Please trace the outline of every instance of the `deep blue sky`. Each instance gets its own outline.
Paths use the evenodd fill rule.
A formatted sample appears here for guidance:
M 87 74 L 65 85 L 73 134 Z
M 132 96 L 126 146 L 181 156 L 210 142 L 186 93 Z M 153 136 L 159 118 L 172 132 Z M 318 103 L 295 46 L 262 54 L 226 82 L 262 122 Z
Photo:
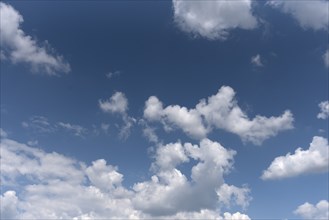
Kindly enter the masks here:
M 155 145 L 142 135 L 142 126 L 137 123 L 132 127 L 130 136 L 126 139 L 118 138 L 118 127 L 123 123 L 120 115 L 103 113 L 99 107 L 98 101 L 108 99 L 117 91 L 124 93 L 129 103 L 128 115 L 138 120 L 142 118 L 145 101 L 153 94 L 166 105 L 178 105 L 193 109 L 200 99 L 216 94 L 221 86 L 225 85 L 234 88 L 239 106 L 252 118 L 256 115 L 278 116 L 288 109 L 294 114 L 294 129 L 280 132 L 257 146 L 252 143 L 244 143 L 237 135 L 218 129 L 209 134 L 208 138 L 238 152 L 234 159 L 234 170 L 224 178 L 230 184 L 237 185 L 248 184 L 253 200 L 244 212 L 252 218 L 296 218 L 292 211 L 305 202 L 315 204 L 322 199 L 328 199 L 328 173 L 308 174 L 280 180 L 261 180 L 260 176 L 276 157 L 285 155 L 289 152 L 293 153 L 297 147 L 308 148 L 313 136 L 328 137 L 328 120 L 318 119 L 319 103 L 328 99 L 328 70 L 325 66 L 322 57 L 328 45 L 328 30 L 303 29 L 292 16 L 260 2 L 254 8 L 254 13 L 266 23 L 252 30 L 232 29 L 227 40 L 212 40 L 202 37 L 196 37 L 181 30 L 173 17 L 173 7 L 171 1 L 40 1 L 9 1 L 11 5 L 25 18 L 20 28 L 39 42 L 47 41 L 70 64 L 71 70 L 68 74 L 49 76 L 31 71 L 28 64 L 7 61 L 1 62 L 1 128 L 7 132 L 10 138 L 22 143 L 38 140 L 37 146 L 48 152 L 54 151 L 87 163 L 101 158 L 118 167 L 120 172 L 124 174 L 124 185 L 129 188 L 133 183 L 147 179 L 153 173 L 148 169 L 153 160 L 149 148 Z M 79 125 L 88 130 L 82 138 L 62 130 L 44 133 L 22 127 L 22 122 L 28 122 L 32 116 L 44 116 L 53 124 L 62 122 Z M 180 131 L 166 133 L 159 123 L 157 132 L 165 144 L 179 140 L 196 144 L 199 142 Z M 263 66 L 258 68 L 250 62 L 252 55 L 261 54 Z M 101 123 L 109 123 L 109 134 L 93 132 L 94 128 L 100 130 Z M 121 72 L 108 80 L 105 74 L 116 71 Z M 240 210 L 233 205 L 232 212 Z

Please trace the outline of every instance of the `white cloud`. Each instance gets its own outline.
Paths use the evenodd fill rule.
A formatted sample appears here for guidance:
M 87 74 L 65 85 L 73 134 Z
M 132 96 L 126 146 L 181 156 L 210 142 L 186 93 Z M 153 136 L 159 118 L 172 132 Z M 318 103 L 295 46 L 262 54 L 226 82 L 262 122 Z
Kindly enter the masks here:
M 157 135 L 156 136 L 155 128 L 151 127 L 146 125 L 143 129 L 143 134 L 150 142 L 157 143 L 159 142 L 159 139 Z
M 319 106 L 321 111 L 317 116 L 317 118 L 322 119 L 327 119 L 329 116 L 329 101 L 324 101 L 320 103 Z
M 14 63 L 26 63 L 30 65 L 33 71 L 38 72 L 49 75 L 56 75 L 60 72 L 68 73 L 70 70 L 70 65 L 64 60 L 62 56 L 53 54 L 54 49 L 50 48 L 46 41 L 46 46 L 42 46 L 30 36 L 23 32 L 20 26 L 23 21 L 23 16 L 11 6 L 8 4 L 1 2 L 0 5 L 0 16 L 1 49 L 2 49 L 1 56 L 1 60 L 5 60 L 3 58 L 9 59 Z
M 102 111 L 110 113 L 116 113 L 125 114 L 128 109 L 128 101 L 124 94 L 121 92 L 115 92 L 110 98 L 110 99 L 105 101 L 99 100 L 99 106 Z
M 199 36 L 214 40 L 215 39 L 219 39 L 223 40 L 228 37 L 230 30 L 237 28 L 246 29 L 252 29 L 257 27 L 257 19 L 253 16 L 252 9 L 252 0 L 234 1 L 227 0 L 217 1 L 191 1 L 173 0 L 174 20 L 182 30 L 197 36 Z
M 101 159 L 92 162 L 90 166 L 71 158 L 55 153 L 48 153 L 43 151 L 9 139 L 4 139 L 1 143 L 1 182 L 3 186 L 9 189 L 1 195 L 1 214 L 9 219 L 98 219 L 102 218 L 147 219 L 198 219 L 202 218 L 213 219 L 235 219 L 239 218 L 248 219 L 248 216 L 238 213 L 224 213 L 223 217 L 217 205 L 222 202 L 215 191 L 224 184 L 223 175 L 229 171 L 232 167 L 234 151 L 226 149 L 218 143 L 206 139 L 201 141 L 199 145 L 175 143 L 161 146 L 157 149 L 153 166 L 156 166 L 155 173 L 149 181 L 137 182 L 131 190 L 126 188 L 121 184 L 125 176 L 119 172 L 117 167 L 107 164 L 105 160 Z M 186 177 L 177 167 L 180 163 L 187 162 L 189 157 L 198 163 L 192 167 L 190 182 Z M 249 201 L 248 192 L 244 196 L 239 205 L 243 205 Z M 177 150 L 180 152 L 178 156 L 174 154 Z
M 329 219 L 329 205 L 328 201 L 324 200 L 320 200 L 316 205 L 311 204 L 307 202 L 302 205 L 299 206 L 294 212 L 294 214 L 298 215 L 305 219 Z
M 178 212 L 199 212 L 204 209 L 209 210 L 213 210 L 227 201 L 222 200 L 223 197 L 218 196 L 217 192 L 223 184 L 225 184 L 223 176 L 232 169 L 233 157 L 236 153 L 234 150 L 228 150 L 217 142 L 210 141 L 209 139 L 203 139 L 199 145 L 193 145 L 189 143 L 181 144 L 180 142 L 172 143 L 158 147 L 155 158 L 155 162 L 152 165 L 152 169 L 157 171 L 150 181 L 135 184 L 133 188 L 136 192 L 136 197 L 134 197 L 133 202 L 138 208 L 152 215 L 160 216 L 166 214 L 173 215 Z M 249 193 L 249 189 L 236 187 L 237 191 L 239 190 L 239 201 L 233 199 L 236 205 L 248 206 L 250 200 Z M 176 167 L 191 160 L 198 162 L 192 167 L 190 180 Z M 232 194 L 227 196 L 227 200 L 231 201 L 231 197 L 236 196 Z
M 107 79 L 112 79 L 112 78 L 120 75 L 122 73 L 119 71 L 115 71 L 113 72 L 109 72 L 106 74 L 105 75 Z
M 42 116 L 31 116 L 28 121 L 23 121 L 22 123 L 22 127 L 37 133 L 51 133 L 55 131 L 56 130 L 55 126 L 52 125 L 46 117 Z
M 3 129 L 1 127 L 0 130 L 0 138 L 7 138 L 8 136 L 7 132 Z
M 105 123 L 101 123 L 101 125 L 100 126 L 102 131 L 106 134 L 108 134 L 110 126 L 109 124 Z
M 301 148 L 297 148 L 294 154 L 289 153 L 285 156 L 281 156 L 274 159 L 270 166 L 264 171 L 261 177 L 263 180 L 276 179 L 280 179 L 285 178 L 311 173 L 328 172 L 329 155 L 328 148 L 329 148 L 327 139 L 319 136 L 315 136 L 310 144 L 309 149 L 303 151 Z
M 99 100 L 99 106 L 102 111 L 106 113 L 116 113 L 120 114 L 124 123 L 120 130 L 119 135 L 120 138 L 125 139 L 130 135 L 130 131 L 132 127 L 136 122 L 135 118 L 131 117 L 127 114 L 128 106 L 128 101 L 124 93 L 120 92 L 115 92 L 110 98 L 109 100 L 104 100 L 106 101 Z
M 31 146 L 35 146 L 38 145 L 38 140 L 31 140 L 26 143 Z
M 119 137 L 123 139 L 127 139 L 129 136 L 131 132 L 131 129 L 136 122 L 136 119 L 127 115 L 128 114 L 124 114 L 122 117 L 123 121 L 124 122 L 122 127 L 120 129 L 119 133 Z
M 227 220 L 250 220 L 250 219 L 247 215 L 243 214 L 242 214 L 239 212 L 232 214 L 227 212 L 225 213 L 224 214 L 224 219 Z
M 7 191 L 2 195 L 0 195 L 0 199 L 1 203 L 0 207 L 1 213 L 1 218 L 4 219 L 16 219 L 18 215 L 17 205 L 18 201 L 18 199 L 15 191 Z
M 219 89 L 217 94 L 201 100 L 196 106 L 195 108 L 191 109 L 177 105 L 170 105 L 164 108 L 162 103 L 156 96 L 152 96 L 145 102 L 144 118 L 150 122 L 154 122 L 158 121 L 162 123 L 165 129 L 169 131 L 175 128 L 180 128 L 188 135 L 197 139 L 202 139 L 215 128 L 223 129 L 229 132 L 239 135 L 243 141 L 249 141 L 255 144 L 260 144 L 268 138 L 276 135 L 281 131 L 291 129 L 293 128 L 293 117 L 291 111 L 285 111 L 280 117 L 267 117 L 256 115 L 254 119 L 249 119 L 247 115 L 241 109 L 237 104 L 234 90 L 230 87 L 224 86 Z
M 262 57 L 258 54 L 256 55 L 251 57 L 251 62 L 254 66 L 258 67 L 262 67 L 263 65 L 261 58 Z
M 66 131 L 68 131 L 72 132 L 75 136 L 79 136 L 82 137 L 89 132 L 88 131 L 87 129 L 79 125 L 75 125 L 70 123 L 58 122 L 56 123 L 50 122 L 48 118 L 43 116 L 31 116 L 28 121 L 24 121 L 21 123 L 22 127 L 26 129 L 35 133 L 53 133 L 62 129 Z
M 61 127 L 67 130 L 68 131 L 70 131 L 74 133 L 74 135 L 82 137 L 87 133 L 87 129 L 86 129 L 79 125 L 75 125 L 68 123 L 60 122 L 56 123 Z
M 233 185 L 229 185 L 225 183 L 216 191 L 218 196 L 219 196 L 220 201 L 221 201 L 227 206 L 228 206 L 232 203 L 231 200 L 233 199 L 235 203 L 243 207 L 244 208 L 249 205 L 250 198 L 248 198 L 248 196 L 250 192 L 249 188 L 246 187 L 242 188 L 237 187 Z
M 321 30 L 328 30 L 328 10 L 329 4 L 327 0 L 323 0 L 301 1 L 289 1 L 275 0 L 271 0 L 267 3 L 275 8 L 279 9 L 286 13 L 290 14 L 299 24 L 302 28 L 306 29 Z
M 323 60 L 326 67 L 329 68 L 329 48 L 323 55 Z

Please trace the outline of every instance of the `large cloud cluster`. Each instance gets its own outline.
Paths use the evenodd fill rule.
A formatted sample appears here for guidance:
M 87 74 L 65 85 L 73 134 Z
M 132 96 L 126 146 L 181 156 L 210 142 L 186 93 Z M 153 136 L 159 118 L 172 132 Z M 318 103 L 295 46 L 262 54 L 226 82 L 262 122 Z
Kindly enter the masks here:
M 175 128 L 179 128 L 188 135 L 194 138 L 199 139 L 206 137 L 207 134 L 215 128 L 221 129 L 238 135 L 244 141 L 248 141 L 259 145 L 265 140 L 276 135 L 281 131 L 287 130 L 293 128 L 293 114 L 287 109 L 281 116 L 275 117 L 268 117 L 257 115 L 252 119 L 249 118 L 243 110 L 239 107 L 235 98 L 235 92 L 230 86 L 223 86 L 218 90 L 217 94 L 211 96 L 206 99 L 202 99 L 194 108 L 190 109 L 177 105 L 170 105 L 166 107 L 163 107 L 163 103 L 155 96 L 151 96 L 145 103 L 144 118 L 150 122 L 161 122 L 164 126 L 165 129 L 170 130 Z
M 241 188 L 225 183 L 223 176 L 232 169 L 233 157 L 237 152 L 225 148 L 218 143 L 205 139 L 201 141 L 199 145 L 193 145 L 189 143 L 183 144 L 179 142 L 161 146 L 156 150 L 155 159 L 151 167 L 154 173 L 150 180 L 135 183 L 130 189 L 123 186 L 124 175 L 119 172 L 117 167 L 108 164 L 104 159 L 94 160 L 90 166 L 76 160 L 54 152 L 49 153 L 4 137 L 1 142 L 1 183 L 6 190 L 1 196 L 1 212 L 3 218 L 16 219 L 45 219 L 49 218 L 56 219 L 63 218 L 67 219 L 132 218 L 168 218 L 191 219 L 195 218 L 220 219 L 250 219 L 247 215 L 239 213 L 221 213 L 221 208 L 233 202 L 240 206 L 247 207 L 250 200 L 249 189 L 245 187 Z M 190 180 L 177 168 L 180 164 L 189 162 L 191 159 L 197 163 L 191 168 Z

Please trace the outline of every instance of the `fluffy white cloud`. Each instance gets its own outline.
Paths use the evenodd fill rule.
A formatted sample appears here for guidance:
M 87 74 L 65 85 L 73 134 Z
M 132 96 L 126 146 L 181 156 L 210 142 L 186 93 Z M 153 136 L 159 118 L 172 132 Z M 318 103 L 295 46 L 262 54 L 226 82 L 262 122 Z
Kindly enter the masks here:
M 299 1 L 291 1 L 273 0 L 269 0 L 268 4 L 283 11 L 285 13 L 289 14 L 298 22 L 301 27 L 305 29 L 322 30 L 328 30 L 328 20 L 329 20 L 328 16 L 329 12 L 328 13 L 329 2 L 326 0 Z
M 197 36 L 199 36 L 214 40 L 215 39 L 220 39 L 222 40 L 227 38 L 231 29 L 239 28 L 244 29 L 254 29 L 257 25 L 257 20 L 252 13 L 252 0 L 233 1 L 229 0 L 215 1 L 193 1 L 173 0 L 174 20 L 182 30 Z
M 71 123 L 58 122 L 58 125 L 63 128 L 69 131 L 71 131 L 75 134 L 73 135 L 79 136 L 83 136 L 86 132 L 87 134 L 87 130 L 81 126 L 79 125 L 69 124 Z
M 48 44 L 47 47 L 42 46 L 30 36 L 24 33 L 20 26 L 23 21 L 23 18 L 18 11 L 8 4 L 1 2 L 0 5 L 0 19 L 1 53 L 1 60 L 5 60 L 9 59 L 14 63 L 18 63 L 22 62 L 31 65 L 33 71 L 49 75 L 56 75 L 60 72 L 68 73 L 70 70 L 70 65 L 64 60 L 62 56 L 56 55 L 52 52 L 54 51 Z
M 237 195 L 233 193 L 229 195 L 221 196 L 216 192 L 225 184 L 223 176 L 230 171 L 232 167 L 233 157 L 236 152 L 232 150 L 228 150 L 219 144 L 208 139 L 203 139 L 199 145 L 193 145 L 189 143 L 182 144 L 179 142 L 161 146 L 157 149 L 155 161 L 152 165 L 152 169 L 156 171 L 155 175 L 148 181 L 135 184 L 133 189 L 137 192 L 133 202 L 139 209 L 156 216 L 160 216 L 166 213 L 172 215 L 179 212 L 202 212 L 202 210 L 213 210 L 222 204 L 226 205 L 232 201 L 236 204 L 244 207 L 248 205 L 250 200 L 249 189 L 245 187 L 241 188 L 235 188 L 239 193 L 238 199 L 232 198 Z M 190 160 L 190 158 L 198 162 L 191 168 L 191 181 L 177 168 L 177 166 Z
M 167 130 L 172 126 L 172 125 L 182 129 L 186 133 L 191 136 L 197 138 L 202 138 L 206 136 L 207 130 L 202 123 L 202 119 L 196 109 L 192 109 L 190 110 L 185 107 L 182 107 L 178 105 L 173 106 L 169 106 L 163 109 L 163 104 L 159 101 L 157 97 L 152 96 L 145 102 L 144 117 L 150 121 L 154 121 L 161 120 Z
M 317 118 L 322 119 L 327 119 L 329 116 L 329 101 L 324 101 L 319 104 L 320 110 L 321 111 L 317 116 Z
M 249 141 L 255 144 L 260 144 L 266 139 L 276 135 L 281 131 L 293 128 L 293 117 L 291 111 L 285 111 L 280 117 L 266 117 L 258 115 L 253 119 L 249 119 L 247 115 L 241 109 L 237 104 L 234 90 L 230 87 L 224 86 L 219 89 L 217 94 L 201 100 L 196 106 L 195 108 L 191 109 L 177 105 L 170 105 L 164 108 L 162 103 L 156 96 L 152 96 L 145 102 L 144 118 L 150 122 L 154 122 L 158 121 L 162 123 L 167 131 L 174 128 L 180 128 L 188 135 L 194 138 L 199 139 L 203 138 L 215 128 L 223 129 L 229 132 L 239 135 L 243 141 Z
M 329 68 L 329 48 L 323 55 L 323 60 L 326 67 Z
M 102 111 L 110 113 L 117 113 L 124 114 L 128 109 L 128 101 L 124 94 L 121 92 L 115 92 L 110 98 L 109 100 L 104 100 L 106 101 L 99 100 L 99 106 Z
M 18 201 L 18 199 L 15 191 L 7 191 L 2 195 L 0 195 L 0 199 L 1 203 L 0 207 L 1 213 L 1 218 L 4 219 L 16 219 L 18 215 L 17 205 Z
M 213 219 L 236 219 L 240 217 L 248 220 L 248 216 L 238 213 L 226 213 L 222 216 L 216 204 L 223 202 L 216 192 L 224 183 L 223 175 L 231 169 L 234 151 L 226 149 L 218 143 L 205 139 L 198 145 L 176 143 L 160 146 L 157 151 L 153 165 L 155 172 L 150 181 L 138 182 L 130 189 L 125 188 L 122 184 L 124 176 L 119 172 L 117 167 L 107 164 L 105 160 L 101 159 L 95 161 L 89 166 L 83 163 L 56 153 L 49 153 L 6 138 L 1 141 L 1 182 L 3 186 L 9 189 L 1 195 L 1 216 L 10 219 L 98 219 L 102 218 L 149 219 L 198 219 L 202 218 Z M 181 163 L 187 162 L 189 158 L 198 161 L 193 168 L 190 182 L 186 177 L 177 167 Z M 249 201 L 248 192 L 245 192 L 244 198 L 239 205 L 243 205 Z M 180 152 L 176 156 L 173 152 Z
M 309 149 L 303 151 L 301 148 L 297 148 L 294 154 L 287 153 L 287 155 L 278 157 L 274 159 L 270 166 L 264 171 L 261 177 L 263 180 L 274 179 L 278 179 L 291 177 L 309 173 L 328 172 L 329 154 L 328 150 L 329 148 L 327 139 L 319 136 L 315 136 L 310 144 Z
M 249 203 L 250 198 L 246 197 L 248 196 L 250 191 L 249 188 L 246 187 L 242 188 L 237 187 L 233 185 L 229 185 L 225 183 L 216 191 L 219 197 L 220 201 L 221 201 L 227 206 L 229 206 L 231 204 L 231 200 L 234 199 L 234 202 L 239 205 L 245 208 Z
M 132 126 L 136 123 L 136 119 L 132 117 L 131 117 L 127 114 L 128 106 L 128 101 L 124 93 L 120 92 L 115 92 L 110 98 L 109 100 L 104 100 L 106 101 L 99 100 L 99 106 L 102 111 L 108 113 L 117 113 L 121 115 L 124 123 L 120 130 L 119 135 L 120 138 L 125 139 L 130 135 L 130 131 Z
M 324 200 L 320 200 L 316 205 L 311 204 L 307 202 L 302 205 L 299 206 L 294 212 L 294 214 L 298 215 L 305 219 L 329 219 L 329 205 L 328 201 Z
M 262 67 L 263 65 L 260 54 L 258 54 L 256 55 L 251 57 L 251 64 L 252 64 L 257 67 Z
M 239 212 L 232 214 L 227 212 L 225 213 L 224 214 L 224 219 L 227 220 L 250 220 L 250 219 L 247 215 L 239 213 Z

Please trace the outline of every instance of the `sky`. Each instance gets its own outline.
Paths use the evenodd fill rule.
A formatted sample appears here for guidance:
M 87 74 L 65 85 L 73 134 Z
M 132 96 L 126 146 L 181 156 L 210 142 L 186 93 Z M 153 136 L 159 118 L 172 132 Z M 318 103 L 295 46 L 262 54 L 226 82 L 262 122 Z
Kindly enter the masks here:
M 266 0 L 262 1 L 242 0 L 200 1 L 167 0 L 163 1 L 4 1 L 0 2 L 1 138 L 1 219 L 205 219 L 329 219 L 328 171 L 329 167 L 328 124 L 329 113 L 328 90 L 329 51 L 328 46 L 328 0 L 296 1 Z

